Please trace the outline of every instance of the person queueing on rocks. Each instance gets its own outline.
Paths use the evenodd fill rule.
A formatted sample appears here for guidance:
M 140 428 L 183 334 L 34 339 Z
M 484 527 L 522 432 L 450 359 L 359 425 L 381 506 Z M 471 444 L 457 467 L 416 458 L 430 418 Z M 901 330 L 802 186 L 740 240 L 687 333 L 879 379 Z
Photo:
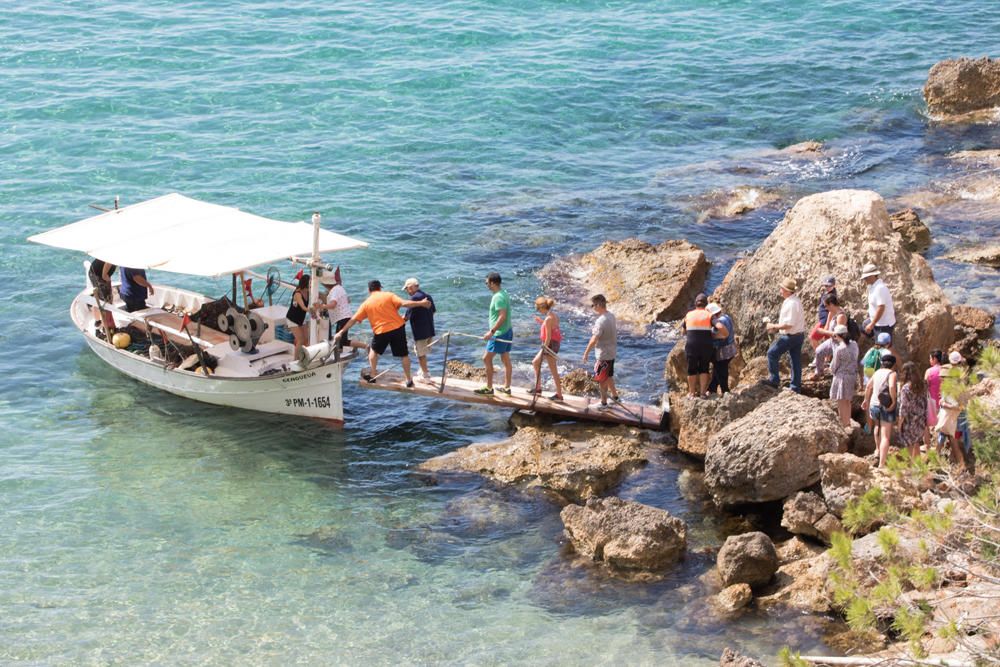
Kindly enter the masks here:
M 486 374 L 486 384 L 474 393 L 481 395 L 493 395 L 494 366 L 493 361 L 494 357 L 499 354 L 504 367 L 505 375 L 505 385 L 497 390 L 510 396 L 511 392 L 512 368 L 510 357 L 513 339 L 510 298 L 506 290 L 502 288 L 502 278 L 498 272 L 490 272 L 486 278 L 486 286 L 492 293 L 489 309 L 489 318 L 490 330 L 481 338 L 487 342 L 483 358 Z
M 368 353 L 370 370 L 362 373 L 362 378 L 369 383 L 376 383 L 378 359 L 389 346 L 393 356 L 400 359 L 407 387 L 412 388 L 413 384 L 405 330 L 405 321 L 399 313 L 399 308 L 428 308 L 433 304 L 429 300 L 419 301 L 404 301 L 394 293 L 382 291 L 380 280 L 370 280 L 368 284 L 369 295 L 355 313 L 333 337 L 334 343 L 339 345 L 342 338 L 346 336 L 351 327 L 368 318 L 373 332 L 373 339 Z
M 710 378 L 710 366 L 714 356 L 713 334 L 715 327 L 712 321 L 712 313 L 707 309 L 708 301 L 706 294 L 700 293 L 695 297 L 693 309 L 686 314 L 682 328 L 686 335 L 684 351 L 687 359 L 688 397 L 707 397 Z
M 817 319 L 812 329 L 808 338 L 810 345 L 815 352 L 820 344 L 829 339 L 831 335 L 828 331 L 824 332 L 823 329 L 830 329 L 827 326 L 829 318 L 828 299 L 831 297 L 837 298 L 836 280 L 833 275 L 825 277 L 822 283 L 818 299 L 818 310 Z
M 892 436 L 893 428 L 898 416 L 898 385 L 897 374 L 895 370 L 896 358 L 890 354 L 881 357 L 881 367 L 873 376 L 871 381 L 866 388 L 862 409 L 866 411 L 876 426 L 874 433 L 874 437 L 878 459 L 878 467 L 885 467 Z
M 731 316 L 723 312 L 722 307 L 717 303 L 708 303 L 707 310 L 712 314 L 713 334 L 713 356 L 711 378 L 708 387 L 708 393 L 714 396 L 720 389 L 722 394 L 729 393 L 729 366 L 731 361 L 737 354 L 734 325 Z
M 881 279 L 879 270 L 872 262 L 863 266 L 861 278 L 866 285 L 866 294 L 868 306 L 868 317 L 864 325 L 864 332 L 871 337 L 875 337 L 880 333 L 887 333 L 890 337 L 894 336 L 896 321 L 893 299 L 887 285 Z
M 558 316 L 553 310 L 555 303 L 553 299 L 546 296 L 538 296 L 535 301 L 535 307 L 540 316 L 535 317 L 536 322 L 540 325 L 540 348 L 532 362 L 535 373 L 535 383 L 533 389 L 533 394 L 542 394 L 541 371 L 543 360 L 547 363 L 551 373 L 555 387 L 555 393 L 548 398 L 555 401 L 563 401 L 561 382 L 557 366 L 558 356 L 562 340 L 562 333 L 560 329 Z
M 831 367 L 832 377 L 830 391 L 830 399 L 836 403 L 839 417 L 842 425 L 846 427 L 851 427 L 851 403 L 857 386 L 859 349 L 856 342 L 850 337 L 848 327 L 843 324 L 839 324 L 834 327 L 834 335 L 832 339 L 832 354 Z
M 880 332 L 876 337 L 874 346 L 868 350 L 861 362 L 864 380 L 864 384 L 867 386 L 875 372 L 881 368 L 881 358 L 891 353 L 890 349 L 891 343 L 891 336 L 885 332 Z
M 614 368 L 617 350 L 617 329 L 615 316 L 607 308 L 607 302 L 604 295 L 600 294 L 591 297 L 591 305 L 597 316 L 592 328 L 592 335 L 582 356 L 582 362 L 586 363 L 591 350 L 595 350 L 596 363 L 594 369 L 594 380 L 598 383 L 601 401 L 597 409 L 602 410 L 611 409 L 607 402 L 609 397 L 616 402 L 620 401 L 614 379 Z
M 937 435 L 937 450 L 939 455 L 946 444 L 950 445 L 952 463 L 961 470 L 968 470 L 972 461 L 972 457 L 966 411 L 964 410 L 967 395 L 942 395 L 940 402 L 935 428 Z M 940 377 L 944 380 L 948 379 L 960 381 L 966 373 L 964 357 L 957 351 L 949 352 L 948 363 L 941 366 Z
M 810 336 L 819 335 L 824 339 L 818 346 L 814 346 L 815 352 L 815 362 L 814 379 L 818 380 L 825 374 L 826 366 L 833 354 L 833 342 L 832 338 L 834 330 L 838 325 L 848 326 L 848 316 L 845 310 L 840 306 L 838 296 L 829 294 L 826 298 L 827 319 L 822 325 L 814 329 Z
M 897 425 L 900 444 L 908 449 L 911 458 L 915 459 L 919 456 L 921 446 L 927 440 L 928 428 L 928 411 L 927 396 L 923 379 L 914 362 L 908 361 L 902 365 L 900 381 L 902 385 L 899 392 L 899 407 Z
M 431 382 L 427 361 L 427 356 L 432 340 L 435 335 L 434 318 L 436 308 L 432 297 L 421 289 L 417 278 L 411 277 L 404 282 L 404 289 L 414 301 L 429 301 L 431 305 L 425 308 L 407 308 L 404 320 L 409 321 L 414 340 L 414 348 L 421 370 L 421 380 L 425 382 Z
M 942 380 L 941 373 L 944 360 L 943 350 L 935 349 L 929 353 L 928 362 L 929 366 L 924 374 L 924 379 L 927 390 L 928 419 L 928 430 L 932 432 L 936 425 L 939 405 L 942 398 Z M 929 437 L 925 444 L 929 447 L 931 443 Z
M 802 368 L 801 351 L 805 336 L 805 319 L 802 305 L 797 293 L 797 282 L 791 278 L 784 278 L 779 285 L 781 295 L 784 299 L 779 313 L 778 323 L 767 322 L 766 327 L 767 333 L 778 333 L 779 337 L 772 343 L 767 352 L 769 378 L 761 382 L 777 389 L 780 385 L 780 359 L 786 352 L 790 357 L 790 363 L 792 374 L 790 389 L 795 392 L 801 392 L 802 376 Z

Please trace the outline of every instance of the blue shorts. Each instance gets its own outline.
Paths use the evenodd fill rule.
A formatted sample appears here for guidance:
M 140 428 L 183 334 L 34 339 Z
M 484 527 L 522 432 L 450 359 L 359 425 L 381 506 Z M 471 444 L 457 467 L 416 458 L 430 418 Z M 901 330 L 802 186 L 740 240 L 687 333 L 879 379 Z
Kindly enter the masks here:
M 512 328 L 502 332 L 497 332 L 494 337 L 487 341 L 486 351 L 499 354 L 509 353 L 512 348 L 512 342 L 501 342 L 500 338 L 505 341 L 513 341 L 513 335 Z
M 869 409 L 869 415 L 873 421 L 878 422 L 895 423 L 897 420 L 897 410 L 889 411 L 887 410 L 880 405 L 875 405 L 871 405 Z

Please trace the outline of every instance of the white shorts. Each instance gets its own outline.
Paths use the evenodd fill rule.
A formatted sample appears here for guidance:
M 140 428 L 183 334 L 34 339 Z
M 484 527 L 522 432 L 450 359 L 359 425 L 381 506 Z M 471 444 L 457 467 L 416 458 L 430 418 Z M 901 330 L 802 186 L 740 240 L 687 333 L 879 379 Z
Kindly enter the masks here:
M 432 338 L 423 339 L 414 341 L 414 347 L 415 353 L 418 358 L 427 356 L 430 345 L 433 340 Z

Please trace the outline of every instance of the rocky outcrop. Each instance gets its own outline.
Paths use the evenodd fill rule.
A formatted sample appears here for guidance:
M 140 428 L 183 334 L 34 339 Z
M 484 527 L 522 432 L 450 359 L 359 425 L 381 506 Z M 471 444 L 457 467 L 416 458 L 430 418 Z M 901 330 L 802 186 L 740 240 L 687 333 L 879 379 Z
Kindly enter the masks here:
M 948 158 L 962 162 L 975 164 L 990 165 L 990 166 L 1000 164 L 1000 149 L 985 149 L 981 150 L 965 150 L 950 154 Z
M 757 599 L 757 605 L 762 608 L 780 606 L 815 613 L 828 613 L 832 608 L 832 600 L 826 589 L 832 564 L 830 557 L 822 553 L 811 557 L 792 561 L 781 565 L 775 574 L 772 584 L 763 589 Z
M 931 242 L 931 236 L 930 231 L 912 208 L 906 208 L 890 215 L 890 220 L 892 227 L 902 238 L 905 246 L 910 252 L 923 254 L 929 249 Z
M 738 217 L 754 210 L 774 205 L 781 201 L 781 195 L 774 191 L 760 187 L 743 185 L 730 190 L 716 190 L 700 198 L 701 210 L 698 216 L 698 223 L 711 219 Z
M 745 583 L 738 583 L 727 587 L 711 598 L 710 602 L 712 603 L 713 607 L 724 615 L 730 615 L 735 613 L 749 605 L 752 600 L 753 596 L 751 587 Z
M 883 501 L 888 507 L 902 513 L 907 513 L 923 506 L 922 493 L 930 488 L 932 479 L 916 480 L 906 476 L 898 476 L 888 472 L 884 469 L 872 468 L 868 461 L 852 454 L 838 453 L 819 456 L 822 493 L 829 511 L 838 517 L 842 517 L 845 509 L 849 503 L 858 499 L 872 488 L 880 488 Z M 858 531 L 864 533 L 874 528 L 877 524 L 859 527 Z
M 931 68 L 923 92 L 930 113 L 936 115 L 953 116 L 1000 107 L 1000 61 L 984 57 L 975 59 L 965 58 L 940 61 Z
M 628 239 L 621 241 L 607 241 L 593 251 L 576 258 L 554 261 L 541 271 L 542 281 L 565 291 L 580 293 L 580 297 L 589 307 L 589 295 L 603 293 L 609 301 L 609 307 L 620 321 L 643 325 L 659 321 L 668 321 L 681 318 L 690 307 L 695 295 L 703 288 L 709 265 L 702 250 L 687 241 L 671 240 L 655 245 L 636 239 Z
M 893 231 L 884 202 L 876 192 L 855 190 L 839 190 L 804 197 L 792 209 L 753 255 L 736 263 L 715 292 L 715 296 L 739 324 L 744 358 L 748 359 L 765 354 L 771 340 L 761 320 L 763 313 L 776 320 L 781 300 L 777 284 L 783 276 L 796 278 L 808 321 L 814 317 L 821 280 L 827 275 L 836 275 L 842 304 L 860 321 L 867 310 L 866 292 L 859 276 L 862 266 L 869 261 L 877 265 L 894 298 L 897 321 L 897 337 L 913 358 L 925 359 L 932 348 L 946 348 L 951 342 L 953 324 L 945 295 L 936 283 L 925 259 L 907 250 L 901 237 Z
M 819 455 L 846 450 L 850 430 L 842 427 L 830 402 L 806 397 L 785 390 L 745 416 L 733 422 L 710 438 L 705 460 L 705 482 L 717 504 L 724 505 L 764 502 L 782 499 L 820 480 Z
M 503 483 L 542 487 L 566 502 L 581 502 L 604 493 L 619 483 L 629 472 L 646 463 L 646 456 L 636 439 L 623 429 L 611 430 L 582 426 L 549 430 L 527 427 L 519 429 L 510 439 L 497 443 L 477 443 L 427 461 L 417 467 L 424 472 L 465 472 L 481 474 Z
M 744 583 L 752 587 L 759 587 L 769 583 L 779 566 L 778 558 L 773 542 L 764 532 L 753 532 L 728 537 L 718 553 L 717 564 L 720 577 L 725 586 Z
M 579 368 L 575 368 L 566 373 L 561 376 L 561 383 L 564 392 L 576 395 L 586 395 L 595 396 L 599 395 L 599 386 L 585 369 Z
M 973 247 L 957 249 L 946 254 L 945 257 L 954 261 L 986 265 L 995 268 L 1000 268 L 1000 244 L 992 244 Z
M 683 392 L 687 392 L 687 362 L 685 350 L 686 346 L 685 341 L 682 337 L 677 342 L 668 355 L 664 371 L 664 376 L 671 388 Z M 729 371 L 729 384 L 731 389 L 740 385 L 743 380 L 743 371 L 745 364 L 742 354 L 738 353 L 730 362 Z M 739 335 L 736 340 L 739 341 Z
M 980 308 L 963 305 L 952 306 L 952 312 L 955 323 L 955 342 L 952 348 L 957 350 L 967 359 L 974 358 L 980 351 L 984 342 L 991 336 L 995 322 L 995 316 Z
M 671 397 L 670 408 L 671 431 L 678 440 L 678 449 L 692 456 L 703 459 L 706 453 L 709 439 L 730 423 L 745 416 L 764 402 L 778 395 L 778 390 L 766 385 L 749 385 L 716 398 L 705 399 L 689 397 L 685 395 L 675 395 Z
M 839 519 L 829 511 L 825 501 L 817 494 L 810 492 L 799 492 L 784 502 L 781 525 L 791 533 L 815 538 L 829 544 L 833 533 L 843 531 L 843 527 Z
M 485 368 L 477 367 L 463 361 L 452 359 L 447 362 L 447 376 L 452 378 L 479 380 L 485 381 Z
M 720 667 L 764 667 L 762 663 L 755 659 L 743 655 L 729 648 L 725 648 L 720 659 Z
M 683 521 L 670 515 L 668 511 L 614 497 L 589 500 L 585 506 L 567 505 L 560 514 L 564 525 L 565 533 L 577 553 L 617 569 L 655 571 L 665 569 L 684 557 L 686 549 L 686 527 Z

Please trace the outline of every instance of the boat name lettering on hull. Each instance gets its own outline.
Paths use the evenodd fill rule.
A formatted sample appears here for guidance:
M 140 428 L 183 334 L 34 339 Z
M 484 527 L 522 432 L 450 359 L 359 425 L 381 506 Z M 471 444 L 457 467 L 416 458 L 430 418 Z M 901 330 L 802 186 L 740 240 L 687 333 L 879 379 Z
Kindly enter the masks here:
M 303 408 L 331 408 L 331 399 L 327 396 L 317 396 L 308 398 L 291 398 L 285 399 L 285 403 L 286 407 Z
M 286 383 L 295 382 L 306 379 L 314 377 L 317 373 L 314 371 L 307 374 L 286 378 L 282 378 L 282 382 Z

